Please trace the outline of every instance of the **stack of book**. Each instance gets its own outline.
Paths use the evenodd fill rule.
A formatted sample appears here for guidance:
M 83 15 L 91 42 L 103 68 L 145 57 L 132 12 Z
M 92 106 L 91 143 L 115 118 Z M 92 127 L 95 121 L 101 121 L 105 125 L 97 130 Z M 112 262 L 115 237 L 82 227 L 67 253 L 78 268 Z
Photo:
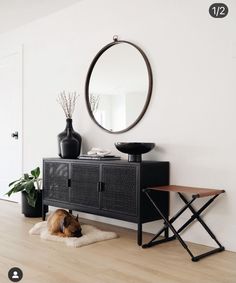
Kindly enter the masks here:
M 120 160 L 121 158 L 120 156 L 110 155 L 105 155 L 103 156 L 95 154 L 93 155 L 81 155 L 80 154 L 79 159 L 94 160 Z

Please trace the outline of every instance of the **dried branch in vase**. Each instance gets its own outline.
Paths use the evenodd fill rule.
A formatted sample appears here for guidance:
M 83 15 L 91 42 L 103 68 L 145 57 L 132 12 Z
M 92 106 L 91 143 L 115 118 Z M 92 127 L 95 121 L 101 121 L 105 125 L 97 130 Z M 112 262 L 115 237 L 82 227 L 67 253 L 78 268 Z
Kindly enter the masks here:
M 89 97 L 89 101 L 91 108 L 91 109 L 94 114 L 97 110 L 99 105 L 100 97 L 99 95 L 92 94 L 91 93 Z
M 66 118 L 72 119 L 72 115 L 74 111 L 76 103 L 77 100 L 79 95 L 75 92 L 68 92 L 66 95 L 65 90 L 58 95 L 58 99 L 57 100 L 58 102 L 61 106 L 65 114 Z

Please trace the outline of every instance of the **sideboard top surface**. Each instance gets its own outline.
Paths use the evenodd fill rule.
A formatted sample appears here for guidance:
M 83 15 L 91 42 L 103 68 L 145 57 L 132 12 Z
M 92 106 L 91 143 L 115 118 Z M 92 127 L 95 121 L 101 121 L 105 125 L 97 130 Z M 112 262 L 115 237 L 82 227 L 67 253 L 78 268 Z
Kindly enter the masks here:
M 122 160 L 105 160 L 83 159 L 69 159 L 57 158 L 53 157 L 55 158 L 43 158 L 43 161 L 50 162 L 54 162 L 73 163 L 82 163 L 86 164 L 87 163 L 92 164 L 90 163 L 99 164 L 104 164 L 129 165 L 136 166 L 152 164 L 162 164 L 164 163 L 169 164 L 169 162 L 167 161 L 151 161 L 145 160 L 139 163 L 137 162 L 128 162 L 128 160 L 120 159 Z

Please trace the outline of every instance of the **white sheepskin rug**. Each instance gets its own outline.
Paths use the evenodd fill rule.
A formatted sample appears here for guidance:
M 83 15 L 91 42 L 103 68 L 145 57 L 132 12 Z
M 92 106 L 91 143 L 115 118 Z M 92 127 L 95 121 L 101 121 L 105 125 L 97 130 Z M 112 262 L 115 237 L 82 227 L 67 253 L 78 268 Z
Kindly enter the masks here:
M 40 238 L 47 240 L 53 241 L 64 242 L 67 246 L 71 247 L 75 247 L 75 248 L 91 244 L 96 242 L 113 239 L 118 237 L 116 233 L 112 232 L 110 232 L 102 231 L 91 225 L 87 225 L 83 224 L 81 225 L 82 231 L 83 236 L 79 238 L 74 237 L 66 238 L 61 237 L 49 234 L 47 227 L 47 221 L 37 223 L 30 229 L 29 234 L 34 235 L 40 235 Z

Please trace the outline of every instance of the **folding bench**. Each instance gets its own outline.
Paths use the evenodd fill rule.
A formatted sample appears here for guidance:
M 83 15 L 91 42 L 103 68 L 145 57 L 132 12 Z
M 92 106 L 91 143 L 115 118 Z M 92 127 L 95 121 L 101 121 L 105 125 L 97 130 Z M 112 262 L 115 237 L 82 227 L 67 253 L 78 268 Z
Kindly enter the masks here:
M 143 190 L 146 195 L 155 209 L 160 215 L 164 221 L 164 225 L 152 239 L 147 243 L 141 246 L 144 248 L 148 248 L 155 245 L 173 240 L 178 238 L 179 241 L 189 254 L 194 262 L 195 262 L 205 257 L 215 253 L 220 252 L 224 250 L 224 248 L 219 242 L 213 233 L 200 216 L 201 213 L 216 199 L 219 194 L 226 192 L 223 190 L 213 189 L 199 188 L 189 187 L 170 185 L 171 186 L 149 187 Z M 217 244 L 219 247 L 208 252 L 201 254 L 197 256 L 194 256 L 180 235 L 180 231 L 181 232 L 196 219 L 197 219 Z M 154 201 L 151 195 L 158 191 L 173 192 L 179 193 L 178 194 L 183 201 L 185 205 L 169 220 L 162 212 Z M 190 209 L 192 216 L 177 230 L 174 228 L 173 223 L 186 209 Z M 192 205 L 195 200 L 199 198 L 207 197 L 211 196 L 199 210 L 195 210 Z M 164 231 L 165 239 L 156 240 Z M 187 200 L 183 193 L 192 195 L 191 199 Z M 169 237 L 169 228 L 172 232 L 173 236 Z

